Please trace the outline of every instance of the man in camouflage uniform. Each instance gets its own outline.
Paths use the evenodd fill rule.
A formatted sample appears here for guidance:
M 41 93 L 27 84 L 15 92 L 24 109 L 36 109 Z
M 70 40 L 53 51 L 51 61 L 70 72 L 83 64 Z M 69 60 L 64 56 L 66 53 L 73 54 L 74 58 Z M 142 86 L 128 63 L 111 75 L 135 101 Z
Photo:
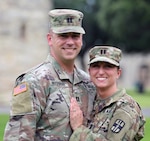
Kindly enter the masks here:
M 69 121 L 69 114 L 70 98 L 75 97 L 82 110 L 84 114 L 84 122 L 85 126 L 89 117 L 93 107 L 92 108 L 94 97 L 95 89 L 94 85 L 90 82 L 89 77 L 86 73 L 76 67 L 74 63 L 75 59 L 80 51 L 82 46 L 82 36 L 85 32 L 81 25 L 82 23 L 83 14 L 77 10 L 63 9 L 56 9 L 49 12 L 50 20 L 50 31 L 47 35 L 48 43 L 50 47 L 50 53 L 47 58 L 46 61 L 34 68 L 27 72 L 22 74 L 16 79 L 16 83 L 13 91 L 11 109 L 10 115 L 10 119 L 6 126 L 4 137 L 4 141 L 68 141 L 70 136 L 72 132 Z
M 106 46 L 99 46 L 92 48 L 89 52 L 89 57 L 90 59 L 89 66 L 90 64 L 89 71 L 91 79 L 95 85 L 97 90 L 97 94 L 91 119 L 89 122 L 88 127 L 85 127 L 82 123 L 83 119 L 82 112 L 75 99 L 73 98 L 71 99 L 70 110 L 70 119 L 71 125 L 74 131 L 69 141 L 137 141 L 141 140 L 144 136 L 144 128 L 145 120 L 142 113 L 141 109 L 139 105 L 132 97 L 127 94 L 125 89 L 119 89 L 117 86 L 117 80 L 121 73 L 120 65 L 121 55 L 121 50 L 117 48 Z

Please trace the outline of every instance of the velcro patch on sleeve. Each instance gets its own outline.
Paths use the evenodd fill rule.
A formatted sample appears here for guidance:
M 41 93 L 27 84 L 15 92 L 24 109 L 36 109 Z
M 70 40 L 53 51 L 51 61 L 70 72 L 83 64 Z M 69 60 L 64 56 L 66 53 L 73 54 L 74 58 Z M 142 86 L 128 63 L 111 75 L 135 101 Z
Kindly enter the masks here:
M 12 116 L 19 115 L 32 112 L 33 111 L 32 104 L 33 106 L 32 101 L 32 91 L 28 85 L 30 84 L 27 83 L 23 83 L 19 85 L 15 88 L 15 89 L 14 93 L 12 97 L 11 112 L 11 114 Z
M 119 133 L 125 125 L 125 122 L 123 120 L 119 119 L 117 119 L 114 123 L 112 127 L 111 126 L 111 131 L 114 133 Z
M 19 94 L 27 91 L 27 87 L 26 83 L 23 83 L 14 88 L 13 95 L 15 96 Z

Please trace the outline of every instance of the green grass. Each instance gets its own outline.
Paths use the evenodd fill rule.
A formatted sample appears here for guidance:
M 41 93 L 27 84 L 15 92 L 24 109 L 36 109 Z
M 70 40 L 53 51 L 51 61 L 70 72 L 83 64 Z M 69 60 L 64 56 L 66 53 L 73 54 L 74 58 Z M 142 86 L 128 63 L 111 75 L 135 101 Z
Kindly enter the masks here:
M 149 127 L 150 123 L 150 118 L 146 118 L 145 131 L 145 135 L 143 139 L 141 140 L 144 141 L 149 141 L 150 139 L 150 133 L 149 135 L 150 129 L 150 125 Z
M 149 103 L 150 96 L 150 92 L 145 92 L 147 93 L 140 94 L 134 91 L 130 90 L 126 91 L 139 103 L 142 108 L 150 108 L 150 101 Z M 6 125 L 7 120 L 8 122 L 9 115 L 3 114 L 1 114 L 0 117 L 0 141 L 3 141 L 4 130 Z M 143 139 L 141 140 L 144 141 L 149 141 L 150 139 L 149 140 L 150 136 L 149 138 L 150 125 L 149 127 L 150 123 L 150 117 L 146 117 L 145 131 L 145 135 Z
M 1 114 L 0 117 L 0 141 L 3 141 L 4 130 L 9 117 L 9 115 L 5 114 Z
M 150 101 L 149 103 L 150 97 L 150 91 L 146 91 L 145 93 L 139 93 L 133 90 L 127 90 L 127 93 L 133 97 L 139 104 L 142 108 L 150 108 Z
M 150 91 L 146 91 L 145 93 L 138 93 L 137 91 L 131 90 L 127 90 L 128 94 L 132 96 L 139 104 L 142 108 L 150 108 L 150 101 L 149 103 L 150 97 Z M 150 132 L 150 125 L 149 127 L 150 123 L 150 117 L 146 117 L 145 131 L 145 135 L 143 139 L 141 140 L 144 141 L 149 141 L 150 139 L 149 130 Z

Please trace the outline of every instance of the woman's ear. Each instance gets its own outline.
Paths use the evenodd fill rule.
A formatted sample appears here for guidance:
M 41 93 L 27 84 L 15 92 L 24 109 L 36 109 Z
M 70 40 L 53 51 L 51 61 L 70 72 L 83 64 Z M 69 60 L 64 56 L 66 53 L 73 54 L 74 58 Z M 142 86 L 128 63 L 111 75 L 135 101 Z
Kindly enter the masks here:
M 121 76 L 122 72 L 122 69 L 119 68 L 117 74 L 118 72 L 117 79 Z

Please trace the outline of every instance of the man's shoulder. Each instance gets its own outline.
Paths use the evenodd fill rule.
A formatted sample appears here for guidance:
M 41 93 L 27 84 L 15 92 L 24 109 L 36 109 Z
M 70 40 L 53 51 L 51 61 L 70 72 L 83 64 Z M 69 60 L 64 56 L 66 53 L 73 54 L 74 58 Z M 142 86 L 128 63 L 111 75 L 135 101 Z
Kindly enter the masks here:
M 43 75 L 43 77 L 48 74 L 50 74 L 49 70 L 50 71 L 51 70 L 52 72 L 53 69 L 50 65 L 50 64 L 44 62 L 44 63 L 39 64 L 29 69 L 22 73 L 20 73 L 16 79 L 17 82 L 20 82 L 24 80 L 25 79 L 32 80 L 30 79 L 35 79 L 36 78 L 37 79 L 42 77 Z

